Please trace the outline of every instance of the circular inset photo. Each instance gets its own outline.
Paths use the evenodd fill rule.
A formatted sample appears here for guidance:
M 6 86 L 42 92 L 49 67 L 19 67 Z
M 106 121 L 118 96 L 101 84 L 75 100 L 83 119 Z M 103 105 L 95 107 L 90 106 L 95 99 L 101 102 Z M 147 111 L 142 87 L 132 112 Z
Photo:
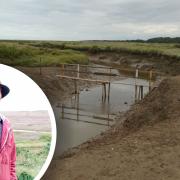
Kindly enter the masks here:
M 54 114 L 50 104 L 46 96 L 37 84 L 25 74 L 14 68 L 1 64 L 0 65 L 0 133 L 0 180 L 19 180 L 23 179 L 34 180 L 39 180 L 43 176 L 49 165 L 54 153 L 56 141 L 56 126 Z

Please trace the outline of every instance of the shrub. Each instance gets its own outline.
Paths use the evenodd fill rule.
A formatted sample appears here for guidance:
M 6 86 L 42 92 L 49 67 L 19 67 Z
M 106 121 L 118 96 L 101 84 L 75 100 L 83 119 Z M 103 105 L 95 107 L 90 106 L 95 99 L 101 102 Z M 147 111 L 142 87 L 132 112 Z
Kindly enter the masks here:
M 94 45 L 95 46 L 93 46 L 89 48 L 89 52 L 94 53 L 95 54 L 100 52 L 101 50 L 99 47 Z

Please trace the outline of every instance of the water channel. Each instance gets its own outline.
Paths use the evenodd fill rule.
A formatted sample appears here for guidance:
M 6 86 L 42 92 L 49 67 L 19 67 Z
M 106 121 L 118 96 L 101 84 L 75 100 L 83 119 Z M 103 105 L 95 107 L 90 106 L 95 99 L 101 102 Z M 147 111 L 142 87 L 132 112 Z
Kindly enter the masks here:
M 111 81 L 110 94 L 109 100 L 102 101 L 102 85 L 97 85 L 88 89 L 86 88 L 82 89 L 78 94 L 75 94 L 69 99 L 59 103 L 55 108 L 55 114 L 58 119 L 57 123 L 60 131 L 58 136 L 60 137 L 57 142 L 56 155 L 61 155 L 62 153 L 70 148 L 77 146 L 91 138 L 96 136 L 102 132 L 107 130 L 115 121 L 115 115 L 120 112 L 127 111 L 137 100 L 140 91 L 139 87 L 134 85 L 143 85 L 143 97 L 149 92 L 149 81 L 147 80 L 138 78 L 138 79 L 126 76 L 126 77 L 121 78 Z M 121 74 L 117 70 L 116 73 Z

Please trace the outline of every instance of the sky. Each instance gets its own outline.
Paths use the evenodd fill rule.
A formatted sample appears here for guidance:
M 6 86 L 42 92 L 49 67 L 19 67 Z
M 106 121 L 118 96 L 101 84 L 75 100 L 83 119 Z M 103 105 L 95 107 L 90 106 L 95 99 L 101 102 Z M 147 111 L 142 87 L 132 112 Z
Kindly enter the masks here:
M 30 111 L 43 110 L 47 110 L 47 111 L 51 110 L 51 106 L 47 98 L 43 92 L 37 84 L 31 79 L 28 76 L 16 69 L 2 64 L 0 64 L 0 79 L 1 83 L 9 87 L 10 91 L 10 93 L 6 96 L 0 100 L 0 111 Z
M 169 36 L 173 37 L 180 36 L 180 23 L 179 19 L 180 15 L 180 0 L 150 0 L 152 1 L 144 0 L 0 0 L 0 39 L 44 40 L 115 40 L 138 39 L 146 39 L 161 36 Z

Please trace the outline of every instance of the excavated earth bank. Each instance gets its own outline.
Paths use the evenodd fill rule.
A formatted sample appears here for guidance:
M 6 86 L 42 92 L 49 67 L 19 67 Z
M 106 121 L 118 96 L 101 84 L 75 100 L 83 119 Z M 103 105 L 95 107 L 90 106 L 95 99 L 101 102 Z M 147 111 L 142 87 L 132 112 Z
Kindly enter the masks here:
M 108 131 L 101 135 L 101 136 L 87 142 L 67 153 L 62 157 L 54 159 L 49 169 L 44 178 L 45 179 L 51 179 L 55 180 L 61 179 L 65 180 L 74 179 L 82 180 L 87 179 L 101 180 L 99 179 L 107 180 L 111 179 L 116 180 L 146 180 L 152 180 L 156 179 L 161 180 L 180 180 L 180 170 L 179 172 L 180 164 L 180 76 L 177 76 L 164 80 L 159 87 L 153 90 L 144 100 L 133 106 L 131 110 L 126 113 L 123 117 L 119 117 L 117 124 Z

